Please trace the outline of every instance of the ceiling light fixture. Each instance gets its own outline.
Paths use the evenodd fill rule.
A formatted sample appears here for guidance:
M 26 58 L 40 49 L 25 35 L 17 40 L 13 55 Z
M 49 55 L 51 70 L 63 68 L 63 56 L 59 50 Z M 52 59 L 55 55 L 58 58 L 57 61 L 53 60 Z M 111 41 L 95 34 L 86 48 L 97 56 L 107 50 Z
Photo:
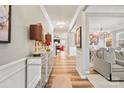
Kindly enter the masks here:
M 111 33 L 110 32 L 106 30 L 107 31 L 103 30 L 103 26 L 104 25 L 100 24 L 100 31 L 98 33 L 100 38 L 101 37 L 106 38 L 110 37 Z
M 63 25 L 60 25 L 59 28 L 63 28 Z
M 59 22 L 55 25 L 59 26 L 57 25 L 61 26 L 59 25 L 65 25 L 65 22 Z

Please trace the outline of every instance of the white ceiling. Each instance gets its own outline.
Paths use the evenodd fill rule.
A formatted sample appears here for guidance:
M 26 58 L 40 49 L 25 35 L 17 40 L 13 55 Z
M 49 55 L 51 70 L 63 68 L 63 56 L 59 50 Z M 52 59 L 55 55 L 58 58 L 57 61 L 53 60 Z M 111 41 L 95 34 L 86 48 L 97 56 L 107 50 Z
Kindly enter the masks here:
M 46 5 L 45 8 L 51 20 L 54 27 L 54 31 L 59 32 L 67 32 L 67 31 L 74 16 L 78 7 L 78 5 Z M 89 20 L 89 30 L 92 31 L 96 31 L 100 30 L 100 26 L 102 23 L 103 30 L 108 30 L 112 31 L 113 29 L 121 27 L 121 26 L 124 27 L 124 18 L 122 17 L 100 17 L 96 16 L 98 17 L 90 17 Z M 107 13 L 124 13 L 124 6 L 110 5 L 90 5 L 86 10 L 87 13 L 100 13 L 98 12 Z
M 104 31 L 105 30 L 108 31 L 106 30 L 113 31 L 115 30 L 113 29 L 124 28 L 124 17 L 112 17 L 110 16 L 106 17 L 108 16 L 103 17 L 105 16 L 99 17 L 98 15 L 96 16 L 90 17 L 89 20 L 89 28 L 90 32 L 97 31 L 99 31 L 102 23 L 102 27 Z M 124 5 L 92 5 L 88 6 L 88 7 L 86 11 L 88 13 L 124 13 Z
M 90 17 L 89 20 L 89 26 L 90 32 L 95 31 L 99 31 L 101 27 L 101 24 L 104 31 L 105 30 L 108 31 L 106 30 L 113 31 L 115 29 L 119 28 L 123 26 L 124 29 L 124 17 Z
M 51 20 L 54 27 L 54 30 L 58 32 L 59 31 L 65 32 L 66 30 L 66 33 L 70 25 L 72 18 L 73 18 L 76 11 L 78 7 L 79 6 L 73 5 L 46 5 L 45 8 Z
M 87 12 L 91 12 L 89 13 L 96 12 L 94 13 L 99 12 L 103 12 L 107 13 L 107 12 L 111 13 L 112 12 L 120 13 L 124 13 L 124 5 L 90 5 L 90 7 L 89 5 L 86 11 Z

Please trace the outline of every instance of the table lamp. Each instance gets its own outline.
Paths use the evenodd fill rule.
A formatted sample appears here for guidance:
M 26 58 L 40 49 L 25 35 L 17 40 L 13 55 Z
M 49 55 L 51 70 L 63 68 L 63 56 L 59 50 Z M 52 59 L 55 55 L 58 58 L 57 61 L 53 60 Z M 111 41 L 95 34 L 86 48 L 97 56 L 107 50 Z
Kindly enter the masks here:
M 35 51 L 33 52 L 33 56 L 40 56 L 40 52 L 38 48 L 37 47 L 37 43 L 38 41 L 42 41 L 42 33 L 43 29 L 41 24 L 31 24 L 30 27 L 30 40 L 35 40 Z

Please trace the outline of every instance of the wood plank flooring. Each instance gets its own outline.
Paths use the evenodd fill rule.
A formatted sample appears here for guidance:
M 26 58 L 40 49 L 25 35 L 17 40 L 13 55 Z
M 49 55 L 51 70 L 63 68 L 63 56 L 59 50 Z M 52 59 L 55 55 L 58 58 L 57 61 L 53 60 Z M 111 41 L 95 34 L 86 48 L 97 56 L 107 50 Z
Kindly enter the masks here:
M 67 56 L 63 59 L 62 60 L 60 56 L 57 57 L 56 56 L 53 60 L 54 64 L 53 62 L 53 69 L 51 73 L 50 77 L 47 84 L 47 87 L 50 88 L 54 85 L 52 84 L 55 84 L 56 80 L 55 81 L 56 76 L 60 75 L 64 75 L 68 78 L 70 78 L 72 88 L 93 88 L 93 85 L 87 80 L 85 80 L 81 79 L 75 68 L 75 61 L 76 61 L 75 57 L 67 57 Z M 96 73 L 93 69 L 92 67 L 90 70 L 91 75 L 93 72 L 93 74 Z M 70 77 L 67 76 L 70 75 Z M 59 86 L 58 84 L 58 86 L 57 89 Z

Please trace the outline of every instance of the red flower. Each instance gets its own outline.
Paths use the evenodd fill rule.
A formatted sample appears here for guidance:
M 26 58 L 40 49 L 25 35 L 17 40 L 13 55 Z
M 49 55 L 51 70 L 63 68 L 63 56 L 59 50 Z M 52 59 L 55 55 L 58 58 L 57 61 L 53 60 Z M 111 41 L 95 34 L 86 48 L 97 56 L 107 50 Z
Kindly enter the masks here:
M 47 46 L 50 46 L 51 44 L 51 42 L 47 41 L 45 42 Z

